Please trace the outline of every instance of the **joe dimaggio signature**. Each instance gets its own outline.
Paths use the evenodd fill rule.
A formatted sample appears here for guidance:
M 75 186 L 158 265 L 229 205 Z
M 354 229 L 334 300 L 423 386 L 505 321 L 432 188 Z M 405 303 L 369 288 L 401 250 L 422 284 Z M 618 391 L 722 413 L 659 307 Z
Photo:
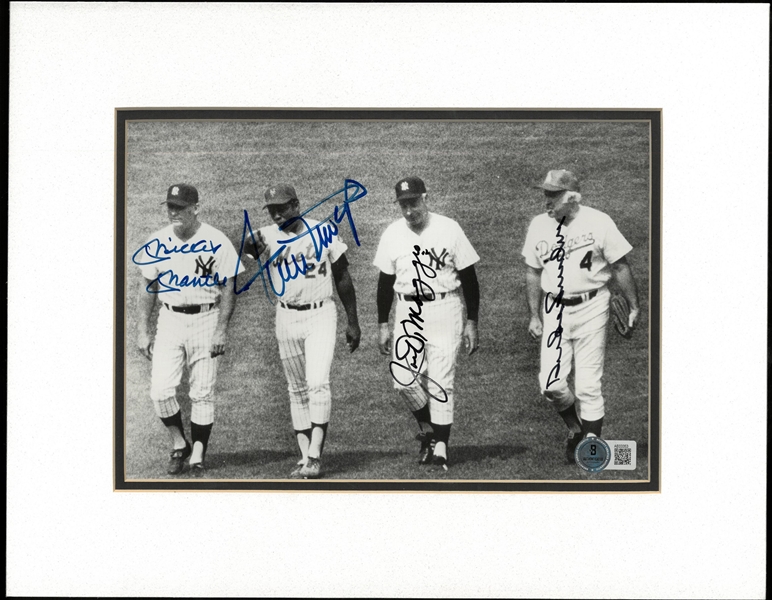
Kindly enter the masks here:
M 414 259 L 412 263 L 416 272 L 416 276 L 412 281 L 415 292 L 414 305 L 408 308 L 408 318 L 401 321 L 403 334 L 395 340 L 395 355 L 397 360 L 391 361 L 389 367 L 393 379 L 402 386 L 409 386 L 418 379 L 420 385 L 431 397 L 440 402 L 448 402 L 447 392 L 435 381 L 427 375 L 421 372 L 426 356 L 424 351 L 427 340 L 426 336 L 422 333 L 424 329 L 423 325 L 422 308 L 424 301 L 431 301 L 435 299 L 435 293 L 433 289 L 422 277 L 433 280 L 436 276 L 436 270 L 429 265 L 422 262 L 420 256 L 425 255 L 431 257 L 430 252 L 415 244 L 413 253 Z M 433 383 L 439 391 L 440 395 L 436 395 L 429 390 L 429 383 Z M 402 375 L 407 377 L 406 381 L 402 379 Z

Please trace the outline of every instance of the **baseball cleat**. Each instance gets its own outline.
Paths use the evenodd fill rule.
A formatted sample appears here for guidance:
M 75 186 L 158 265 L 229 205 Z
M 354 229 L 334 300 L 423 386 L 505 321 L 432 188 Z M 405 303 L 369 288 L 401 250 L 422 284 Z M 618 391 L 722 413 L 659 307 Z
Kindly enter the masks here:
M 432 460 L 432 465 L 436 467 L 440 468 L 444 471 L 448 471 L 447 458 L 443 456 L 435 455 Z
M 195 477 L 202 477 L 206 470 L 204 463 L 201 462 L 199 463 L 190 464 L 190 476 Z
M 173 475 L 181 473 L 184 466 L 184 461 L 192 454 L 192 448 L 189 443 L 186 442 L 186 446 L 181 449 L 174 449 L 170 454 L 170 459 L 168 465 L 167 473 Z
M 290 479 L 298 479 L 302 478 L 301 471 L 306 466 L 306 462 L 302 460 L 297 463 L 295 467 L 291 472 L 289 476 Z
M 319 458 L 313 458 L 309 457 L 307 463 L 300 469 L 299 476 L 305 479 L 313 479 L 321 477 L 321 464 Z
M 427 433 L 423 432 L 418 434 L 415 439 L 421 442 L 421 447 L 420 447 L 418 464 L 423 465 L 427 465 L 431 464 L 434 453 L 435 440 L 431 439 Z
M 583 437 L 581 431 L 577 432 L 573 431 L 569 431 L 566 448 L 566 457 L 567 461 L 571 464 L 575 464 L 575 450 L 577 446 Z

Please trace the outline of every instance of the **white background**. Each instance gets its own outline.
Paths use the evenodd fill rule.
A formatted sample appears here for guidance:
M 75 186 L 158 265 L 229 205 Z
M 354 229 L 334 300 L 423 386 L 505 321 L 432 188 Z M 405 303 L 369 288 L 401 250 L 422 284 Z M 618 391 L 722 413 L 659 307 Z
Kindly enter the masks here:
M 668 597 L 763 597 L 765 578 L 767 179 L 769 6 L 765 5 L 465 5 L 185 5 L 12 3 L 10 57 L 9 359 L 7 593 L 11 595 L 196 595 Z M 661 495 L 429 494 L 114 493 L 112 489 L 114 113 L 116 107 L 341 107 L 664 108 L 663 430 Z

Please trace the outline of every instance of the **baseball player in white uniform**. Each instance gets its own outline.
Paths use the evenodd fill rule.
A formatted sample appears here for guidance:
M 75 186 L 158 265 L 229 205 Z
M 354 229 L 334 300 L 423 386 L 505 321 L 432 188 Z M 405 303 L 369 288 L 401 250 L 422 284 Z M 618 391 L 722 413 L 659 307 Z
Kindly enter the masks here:
M 170 225 L 154 233 L 143 246 L 134 253 L 132 260 L 140 268 L 144 281 L 139 290 L 138 346 L 141 353 L 152 362 L 150 394 L 156 413 L 168 430 L 173 446 L 167 470 L 169 474 L 180 474 L 188 457 L 192 476 L 201 476 L 205 469 L 204 462 L 214 418 L 217 357 L 225 353 L 227 328 L 235 306 L 235 294 L 227 282 L 237 271 L 243 271 L 232 243 L 223 233 L 198 219 L 199 205 L 198 192 L 194 186 L 181 183 L 170 186 L 167 192 L 166 204 Z M 190 423 L 192 446 L 186 438 L 176 393 L 185 365 L 189 370 L 191 409 Z M 150 318 L 157 299 L 160 303 L 155 340 L 150 332 Z
M 480 259 L 457 221 L 428 210 L 426 186 L 419 177 L 406 177 L 396 184 L 396 199 L 404 217 L 388 226 L 381 237 L 374 261 L 380 272 L 377 294 L 380 353 L 392 356 L 390 368 L 395 388 L 415 416 L 420 430 L 417 438 L 421 443 L 419 465 L 432 464 L 447 470 L 449 437 L 454 414 L 454 379 L 457 354 L 463 338 L 469 355 L 478 349 L 478 329 L 479 287 L 474 266 Z M 392 339 L 388 321 L 395 292 L 397 297 Z M 467 315 L 464 322 L 464 303 Z
M 630 305 L 629 326 L 634 327 L 639 311 L 636 284 L 630 267 L 625 257 L 632 249 L 609 216 L 598 210 L 582 205 L 579 183 L 574 174 L 565 170 L 552 170 L 538 187 L 544 190 L 547 212 L 536 216 L 530 224 L 522 252 L 527 266 L 526 281 L 530 313 L 529 334 L 535 339 L 541 338 L 539 383 L 545 399 L 553 405 L 569 429 L 566 451 L 567 461 L 574 463 L 574 451 L 581 438 L 588 436 L 600 437 L 605 412 L 601 386 L 604 363 L 610 293 L 606 285 L 613 277 Z M 573 368 L 574 375 L 574 392 L 570 389 L 567 379 Z
M 300 216 L 299 203 L 294 186 L 278 183 L 265 191 L 266 208 L 275 224 L 257 230 L 256 247 L 246 251 L 263 263 L 280 251 L 270 263 L 268 274 L 276 291 L 276 332 L 281 360 L 288 385 L 291 418 L 301 456 L 297 464 L 290 474 L 291 478 L 317 478 L 321 476 L 321 458 L 331 415 L 330 371 L 335 347 L 337 324 L 337 310 L 332 297 L 333 281 L 346 313 L 348 322 L 346 336 L 351 353 L 359 346 L 361 334 L 358 322 L 355 290 L 348 270 L 347 245 L 335 235 L 328 245 L 321 244 L 317 235 L 316 246 L 310 230 L 319 224 L 318 220 Z

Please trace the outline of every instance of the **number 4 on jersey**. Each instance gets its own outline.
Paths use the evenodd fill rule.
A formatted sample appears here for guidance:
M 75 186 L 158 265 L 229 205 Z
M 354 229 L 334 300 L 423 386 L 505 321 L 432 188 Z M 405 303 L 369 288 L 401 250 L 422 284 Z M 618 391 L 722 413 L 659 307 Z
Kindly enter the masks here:
M 580 264 L 580 268 L 584 268 L 590 271 L 592 266 L 592 255 L 593 255 L 592 251 L 588 251 L 581 260 Z

